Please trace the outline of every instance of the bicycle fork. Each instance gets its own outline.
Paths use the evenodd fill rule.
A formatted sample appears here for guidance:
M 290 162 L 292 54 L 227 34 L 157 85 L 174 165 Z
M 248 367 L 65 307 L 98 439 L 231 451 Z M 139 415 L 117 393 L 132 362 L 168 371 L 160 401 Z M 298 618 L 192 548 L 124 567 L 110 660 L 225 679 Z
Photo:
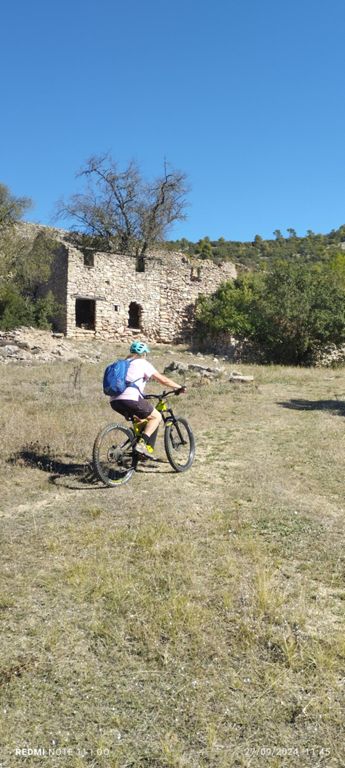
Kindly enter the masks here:
M 186 445 L 187 443 L 182 434 L 180 429 L 179 424 L 174 415 L 174 414 L 170 412 L 170 414 L 164 418 L 164 416 L 163 416 L 165 427 L 166 428 L 169 426 L 174 426 L 176 430 L 178 437 L 179 437 L 180 445 Z

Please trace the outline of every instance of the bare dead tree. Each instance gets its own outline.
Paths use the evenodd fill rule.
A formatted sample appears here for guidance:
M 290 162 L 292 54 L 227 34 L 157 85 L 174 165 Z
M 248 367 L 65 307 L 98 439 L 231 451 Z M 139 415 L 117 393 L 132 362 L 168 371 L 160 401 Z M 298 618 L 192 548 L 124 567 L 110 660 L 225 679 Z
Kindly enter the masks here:
M 143 260 L 149 248 L 163 240 L 171 224 L 185 219 L 186 197 L 188 190 L 186 174 L 176 170 L 169 170 L 165 162 L 163 175 L 148 183 L 143 179 L 137 164 L 133 160 L 122 172 L 109 154 L 90 158 L 77 176 L 86 180 L 85 192 L 74 194 L 68 202 L 60 201 L 57 205 L 57 218 L 75 221 L 74 229 L 87 235 L 103 238 L 110 249 L 133 255 Z
M 140 255 L 144 256 L 147 250 L 152 244 L 163 240 L 171 224 L 177 221 L 185 220 L 186 194 L 188 190 L 186 182 L 186 175 L 180 171 L 172 170 L 169 174 L 166 162 L 164 164 L 164 173 L 150 184 L 145 185 L 143 205 L 140 211 L 141 249 Z

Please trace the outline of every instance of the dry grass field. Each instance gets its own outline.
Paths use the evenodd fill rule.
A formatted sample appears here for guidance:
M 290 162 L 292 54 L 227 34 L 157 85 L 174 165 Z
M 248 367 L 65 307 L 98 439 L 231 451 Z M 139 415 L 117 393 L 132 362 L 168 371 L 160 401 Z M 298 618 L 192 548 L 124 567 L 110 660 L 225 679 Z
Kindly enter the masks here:
M 1 367 L 1 400 L 0 505 L 2 542 L 0 688 L 0 766 L 45 766 L 49 768 L 207 768 L 307 766 L 328 768 L 345 764 L 343 737 L 345 672 L 344 471 L 345 370 L 242 366 L 241 371 L 255 375 L 254 383 L 201 383 L 191 378 L 187 395 L 176 401 L 176 411 L 189 419 L 196 437 L 196 459 L 190 471 L 178 476 L 167 463 L 144 465 L 125 486 L 110 490 L 93 481 L 89 468 L 93 440 L 99 427 L 114 419 L 99 386 L 104 363 L 82 365 L 80 385 L 74 386 L 74 363 Z M 171 359 L 192 360 L 182 348 L 173 354 L 159 347 L 150 358 L 162 370 Z

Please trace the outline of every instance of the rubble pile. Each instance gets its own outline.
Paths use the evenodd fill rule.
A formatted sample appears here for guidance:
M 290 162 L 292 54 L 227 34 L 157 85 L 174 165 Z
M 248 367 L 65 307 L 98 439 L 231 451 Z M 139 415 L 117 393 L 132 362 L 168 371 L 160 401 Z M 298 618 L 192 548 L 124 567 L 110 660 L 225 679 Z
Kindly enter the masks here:
M 23 327 L 8 331 L 0 331 L 0 364 L 18 362 L 30 364 L 41 362 L 53 362 L 59 360 L 65 361 L 80 360 L 87 360 L 90 362 L 97 362 L 100 358 L 100 352 L 90 345 L 90 348 L 83 345 L 82 349 L 75 345 L 62 334 L 30 327 Z
M 179 374 L 185 378 L 188 373 L 199 375 L 200 379 L 206 379 L 213 380 L 225 377 L 226 371 L 224 367 L 215 367 L 194 363 L 187 364 L 176 361 L 172 361 L 169 365 L 165 367 L 164 372 L 166 374 L 176 373 Z M 227 381 L 246 382 L 252 382 L 255 378 L 252 376 L 244 375 L 236 371 L 232 371 Z

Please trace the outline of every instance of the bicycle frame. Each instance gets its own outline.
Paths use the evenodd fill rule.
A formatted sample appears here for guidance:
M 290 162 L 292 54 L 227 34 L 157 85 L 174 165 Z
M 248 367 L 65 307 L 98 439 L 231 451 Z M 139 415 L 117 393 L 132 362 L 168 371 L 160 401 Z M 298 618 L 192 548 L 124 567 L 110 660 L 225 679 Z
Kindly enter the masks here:
M 161 414 L 165 427 L 170 423 L 176 425 L 176 419 L 172 407 L 168 407 L 166 400 L 167 397 L 172 394 L 176 395 L 176 390 L 173 390 L 164 392 L 159 395 L 151 394 L 143 395 L 144 399 L 154 399 L 158 400 L 156 408 Z M 134 416 L 129 418 L 133 425 L 133 430 L 136 437 L 138 437 L 147 423 L 147 419 L 143 419 L 141 420 Z M 180 438 L 182 437 L 177 425 Z
M 158 401 L 156 408 L 161 414 L 165 427 L 170 424 L 174 424 L 178 433 L 180 439 L 183 441 L 183 437 L 179 428 L 178 422 L 173 412 L 172 407 L 168 407 L 166 400 L 168 396 L 172 394 L 175 395 L 177 394 L 176 390 L 171 390 L 169 391 L 165 391 L 159 395 L 154 394 L 150 394 L 144 395 L 144 399 L 157 399 Z

